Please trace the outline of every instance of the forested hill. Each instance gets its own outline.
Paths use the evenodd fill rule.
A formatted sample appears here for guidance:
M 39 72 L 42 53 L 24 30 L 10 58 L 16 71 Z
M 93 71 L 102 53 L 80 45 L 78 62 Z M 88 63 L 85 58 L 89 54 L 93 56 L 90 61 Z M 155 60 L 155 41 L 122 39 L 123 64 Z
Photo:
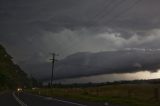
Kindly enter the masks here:
M 0 89 L 12 88 L 19 87 L 23 87 L 28 85 L 29 83 L 29 81 L 27 77 L 27 74 L 21 70 L 21 69 L 17 64 L 13 63 L 12 58 L 6 51 L 4 47 L 1 44 L 0 46 Z

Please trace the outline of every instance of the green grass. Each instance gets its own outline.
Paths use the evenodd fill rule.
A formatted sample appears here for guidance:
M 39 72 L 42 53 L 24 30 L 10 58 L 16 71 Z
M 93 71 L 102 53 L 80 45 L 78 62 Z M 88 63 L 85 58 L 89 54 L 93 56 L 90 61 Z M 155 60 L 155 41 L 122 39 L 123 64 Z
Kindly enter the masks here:
M 122 85 L 118 84 L 120 85 L 108 85 L 99 87 L 83 88 L 58 88 L 48 89 L 44 88 L 33 90 L 27 90 L 27 91 L 35 94 L 39 94 L 44 96 L 57 97 L 68 98 L 77 100 L 82 101 L 101 102 L 108 102 L 116 104 L 121 104 L 131 106 L 160 106 L 160 101 L 156 100 L 155 95 L 155 88 L 160 88 L 160 85 L 156 85 L 146 84 L 140 85 L 132 84 Z

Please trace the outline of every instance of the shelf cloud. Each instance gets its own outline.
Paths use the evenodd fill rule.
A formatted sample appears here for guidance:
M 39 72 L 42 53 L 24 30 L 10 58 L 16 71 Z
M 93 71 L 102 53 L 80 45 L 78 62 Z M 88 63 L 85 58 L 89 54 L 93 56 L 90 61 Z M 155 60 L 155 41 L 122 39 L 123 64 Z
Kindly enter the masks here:
M 14 61 L 18 64 L 28 73 L 41 78 L 45 78 L 49 75 L 50 67 L 49 60 L 51 51 L 59 54 L 58 58 L 59 62 L 56 65 L 56 72 L 57 78 L 75 77 L 99 74 L 116 73 L 130 73 L 145 70 L 152 72 L 156 71 L 159 67 L 160 23 L 160 16 L 159 12 L 160 8 L 160 0 L 95 0 L 27 0 L 29 1 L 21 0 L 0 0 L 0 43 L 6 47 L 8 52 L 14 57 Z

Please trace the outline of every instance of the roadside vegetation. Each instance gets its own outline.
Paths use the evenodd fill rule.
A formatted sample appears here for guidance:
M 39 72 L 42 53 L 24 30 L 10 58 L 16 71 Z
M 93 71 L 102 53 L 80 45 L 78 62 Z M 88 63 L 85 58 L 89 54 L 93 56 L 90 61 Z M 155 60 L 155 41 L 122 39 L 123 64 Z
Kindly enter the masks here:
M 107 102 L 115 104 L 120 104 L 124 106 L 160 106 L 160 102 L 159 95 L 160 95 L 158 89 L 160 88 L 160 84 L 118 84 L 114 85 L 108 85 L 96 87 L 78 88 L 73 88 L 75 87 L 69 88 L 47 88 L 40 88 L 29 90 L 27 90 L 28 92 L 33 93 L 39 95 L 47 96 L 52 97 L 58 97 L 62 98 L 73 99 L 81 101 L 101 102 Z
M 5 48 L 1 45 L 0 46 L 0 91 L 3 91 L 9 89 L 14 89 L 18 87 L 26 87 L 30 85 L 30 79 L 28 79 L 27 74 L 23 71 L 22 70 L 19 66 L 12 61 L 12 57 L 6 52 Z

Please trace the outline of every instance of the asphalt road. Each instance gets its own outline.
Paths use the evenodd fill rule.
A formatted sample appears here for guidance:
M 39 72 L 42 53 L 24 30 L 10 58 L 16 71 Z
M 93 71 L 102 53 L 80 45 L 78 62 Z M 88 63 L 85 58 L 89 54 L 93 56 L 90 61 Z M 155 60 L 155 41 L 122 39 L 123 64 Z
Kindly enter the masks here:
M 13 92 L 6 92 L 2 94 L 0 94 L 0 106 L 20 106 L 18 102 L 13 98 L 12 93 Z
M 68 100 L 59 99 L 47 97 L 39 96 L 26 93 L 20 93 L 18 94 L 14 92 L 6 92 L 2 94 L 0 94 L 0 106 L 105 106 L 103 102 L 103 104 L 99 103 L 100 104 L 94 103 L 84 102 L 80 102 Z M 110 106 L 109 104 L 108 106 Z

